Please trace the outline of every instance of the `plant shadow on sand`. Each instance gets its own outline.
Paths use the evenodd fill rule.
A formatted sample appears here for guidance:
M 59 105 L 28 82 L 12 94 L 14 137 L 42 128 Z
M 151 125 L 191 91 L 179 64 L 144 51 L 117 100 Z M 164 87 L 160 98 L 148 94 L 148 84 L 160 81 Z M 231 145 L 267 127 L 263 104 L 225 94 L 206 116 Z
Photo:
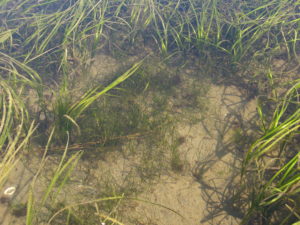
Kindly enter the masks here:
M 214 149 L 202 160 L 197 161 L 192 169 L 193 176 L 200 185 L 201 196 L 206 204 L 204 215 L 200 222 L 202 224 L 238 224 L 245 214 L 242 207 L 244 203 L 240 195 L 242 188 L 239 179 L 241 174 L 239 169 L 242 163 L 245 149 L 248 149 L 249 145 L 254 137 L 252 132 L 257 126 L 256 121 L 257 119 L 255 101 L 249 101 L 249 99 L 233 87 L 223 87 L 223 92 L 219 100 L 223 108 L 222 110 L 217 104 L 219 112 L 212 121 L 202 121 L 202 127 L 206 132 L 215 142 Z

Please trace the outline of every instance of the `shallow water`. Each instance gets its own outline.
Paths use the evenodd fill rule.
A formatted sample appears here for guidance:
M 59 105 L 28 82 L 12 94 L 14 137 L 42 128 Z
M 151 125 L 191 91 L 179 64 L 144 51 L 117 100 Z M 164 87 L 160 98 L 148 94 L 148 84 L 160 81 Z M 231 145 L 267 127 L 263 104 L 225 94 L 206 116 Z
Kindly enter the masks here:
M 114 224 L 114 219 L 133 225 L 214 224 L 239 224 L 245 213 L 244 203 L 236 200 L 239 189 L 241 165 L 246 151 L 257 135 L 259 117 L 257 113 L 257 99 L 260 94 L 271 93 L 275 85 L 271 75 L 265 76 L 266 68 L 289 81 L 294 78 L 288 77 L 291 65 L 287 63 L 287 52 L 298 52 L 294 49 L 288 50 L 287 42 L 296 45 L 297 41 L 290 39 L 271 49 L 281 39 L 270 32 L 277 27 L 271 27 L 267 37 L 260 33 L 260 23 L 265 23 L 265 13 L 270 13 L 270 20 L 276 16 L 276 3 L 260 7 L 258 2 L 240 1 L 158 1 L 87 1 L 29 1 L 22 5 L 17 1 L 11 1 L 6 8 L 0 2 L 3 29 L 10 31 L 0 35 L 1 50 L 6 54 L 0 62 L 3 75 L 2 80 L 9 82 L 28 110 L 28 121 L 36 121 L 37 129 L 31 139 L 28 149 L 24 149 L 21 160 L 14 167 L 3 188 L 16 187 L 16 193 L 11 197 L 1 196 L 0 209 L 0 224 L 24 224 L 28 194 L 33 180 L 37 177 L 33 190 L 36 224 L 46 224 L 56 212 L 65 208 L 50 224 Z M 94 199 L 115 197 L 119 200 L 95 201 Z M 54 132 L 46 153 L 45 149 L 53 128 Z M 285 27 L 279 31 L 284 34 Z M 114 87 L 105 92 L 110 85 Z M 44 156 L 46 161 L 40 164 Z M 26 120 L 25 133 L 28 125 Z M 288 35 L 283 38 L 292 38 Z
M 217 224 L 222 221 L 222 224 L 238 224 L 240 213 L 230 207 L 230 188 L 235 185 L 234 179 L 239 172 L 241 156 L 236 151 L 236 144 L 232 138 L 239 128 L 239 123 L 249 123 L 255 115 L 255 101 L 247 102 L 240 91 L 232 86 L 215 85 L 195 66 L 186 66 L 182 68 L 170 67 L 153 59 L 155 67 L 149 62 L 149 67 L 142 76 L 151 76 L 145 81 L 136 81 L 138 75 L 128 82 L 132 90 L 127 87 L 111 96 L 106 96 L 93 105 L 89 117 L 83 118 L 80 124 L 81 134 L 74 139 L 69 147 L 71 153 L 82 150 L 84 154 L 73 173 L 71 180 L 65 187 L 61 198 L 71 202 L 77 199 L 92 199 L 98 196 L 110 196 L 113 192 L 124 193 L 129 196 L 137 196 L 142 199 L 164 206 L 176 211 L 176 213 L 162 207 L 140 202 L 126 201 L 120 207 L 120 217 L 129 224 L 176 224 L 179 220 L 183 224 Z M 121 62 L 108 55 L 96 55 L 90 68 L 92 76 L 87 76 L 79 74 L 73 78 L 73 90 L 79 90 L 74 93 L 80 97 L 80 90 L 96 82 L 101 82 L 114 73 L 121 67 L 136 60 L 136 56 Z M 49 154 L 48 170 L 53 170 L 57 165 L 60 150 L 52 150 L 55 155 Z M 30 183 L 26 183 L 19 186 L 15 202 L 25 201 L 23 192 Z M 147 85 L 147 89 L 135 90 L 136 86 L 129 82 L 143 82 Z M 27 159 L 31 165 L 35 165 L 41 155 L 30 155 Z M 29 173 L 28 169 L 35 170 L 36 166 L 23 170 L 15 170 L 16 176 L 21 172 L 27 174 L 24 178 L 34 176 Z M 158 76 L 178 76 L 176 84 L 169 83 L 168 78 Z M 41 180 L 37 192 L 42 191 L 48 185 Z M 148 83 L 149 81 L 166 86 L 158 87 Z M 16 185 L 12 178 L 11 185 Z M 99 118 L 96 125 L 95 118 Z

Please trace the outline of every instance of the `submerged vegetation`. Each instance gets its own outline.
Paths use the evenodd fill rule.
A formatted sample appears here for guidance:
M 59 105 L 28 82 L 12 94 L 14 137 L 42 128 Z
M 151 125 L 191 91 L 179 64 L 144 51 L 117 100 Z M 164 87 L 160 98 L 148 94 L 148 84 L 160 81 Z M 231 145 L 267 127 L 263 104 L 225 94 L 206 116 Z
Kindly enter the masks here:
M 0 0 L 0 155 L 0 188 L 4 187 L 10 173 L 24 155 L 34 155 L 39 161 L 28 192 L 28 201 L 13 207 L 15 212 L 26 210 L 26 225 L 43 224 L 123 224 L 117 210 L 125 200 L 133 197 L 143 189 L 137 186 L 125 188 L 108 184 L 106 190 L 93 188 L 87 200 L 75 202 L 62 195 L 63 190 L 70 190 L 71 174 L 80 160 L 105 157 L 105 153 L 118 151 L 123 153 L 129 149 L 130 157 L 137 157 L 140 162 L 138 172 L 142 181 L 149 184 L 165 170 L 170 169 L 179 174 L 185 169 L 185 161 L 177 149 L 186 139 L 177 135 L 173 128 L 178 121 L 185 119 L 195 123 L 206 117 L 207 100 L 205 96 L 209 88 L 209 82 L 205 83 L 205 79 L 218 84 L 233 84 L 243 90 L 248 99 L 257 98 L 257 124 L 251 132 L 256 139 L 251 143 L 252 138 L 245 139 L 239 127 L 234 138 L 244 157 L 241 167 L 240 186 L 237 190 L 239 200 L 233 204 L 239 205 L 243 214 L 242 224 L 292 224 L 300 221 L 299 172 L 300 84 L 298 80 L 300 3 L 293 0 L 226 0 L 52 0 Z M 90 68 L 94 66 L 96 71 L 106 66 L 94 60 L 100 53 L 114 57 L 120 66 L 96 76 Z M 38 182 L 46 177 L 46 168 L 52 168 L 50 177 L 41 186 Z M 274 61 L 283 60 L 286 68 L 274 66 Z M 187 65 L 195 69 L 187 75 L 182 74 Z M 48 166 L 51 156 L 59 162 Z M 198 68 L 203 68 L 205 76 L 199 77 Z M 42 194 L 35 192 L 38 185 L 43 187 Z M 201 116 L 195 116 L 195 111 L 200 112 Z
M 252 144 L 246 155 L 242 171 L 242 179 L 253 170 L 256 176 L 251 176 L 252 181 L 248 184 L 252 187 L 247 187 L 246 191 L 252 193 L 249 204 L 249 209 L 243 221 L 249 221 L 257 220 L 263 223 L 271 223 L 271 219 L 275 215 L 278 219 L 283 217 L 282 223 L 290 223 L 290 218 L 296 215 L 298 218 L 299 203 L 297 197 L 300 191 L 299 186 L 300 175 L 298 169 L 299 152 L 297 149 L 297 136 L 299 132 L 300 122 L 299 92 L 300 84 L 298 79 L 295 84 L 288 90 L 284 96 L 277 100 L 277 106 L 270 121 L 266 121 L 263 110 L 259 108 L 262 126 L 262 136 Z M 282 215 L 283 208 L 287 212 L 287 216 Z

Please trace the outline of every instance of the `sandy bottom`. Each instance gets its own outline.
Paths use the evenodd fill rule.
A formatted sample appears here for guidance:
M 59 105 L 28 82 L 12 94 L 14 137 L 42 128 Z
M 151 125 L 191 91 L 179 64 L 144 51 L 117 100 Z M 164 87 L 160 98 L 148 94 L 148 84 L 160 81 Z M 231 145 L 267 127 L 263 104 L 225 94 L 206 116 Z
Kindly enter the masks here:
M 187 225 L 214 224 L 230 225 L 239 224 L 241 212 L 233 206 L 231 197 L 239 174 L 242 155 L 233 139 L 233 133 L 242 126 L 246 129 L 248 123 L 255 118 L 256 110 L 256 100 L 246 101 L 240 91 L 232 86 L 220 86 L 212 85 L 207 95 L 208 108 L 205 116 L 201 115 L 202 119 L 193 121 L 186 120 L 180 121 L 175 129 L 185 140 L 179 147 L 179 152 L 184 166 L 180 172 L 165 171 L 154 183 L 143 189 L 142 193 L 136 197 L 163 206 L 137 201 L 127 204 L 128 208 L 122 209 L 122 216 L 127 215 L 124 224 L 141 225 Z M 121 184 L 135 165 L 134 158 L 126 157 L 115 152 L 106 154 L 105 160 L 97 159 L 91 168 L 91 162 L 80 162 L 74 179 L 71 194 L 87 190 L 91 193 L 96 190 L 95 185 L 103 178 L 103 174 L 107 174 Z M 0 204 L 0 225 L 25 224 L 25 218 L 22 214 L 18 217 L 11 214 L 14 204 L 26 202 L 26 194 L 30 186 L 31 181 L 38 167 L 38 159 L 27 162 L 21 161 L 12 172 L 5 187 L 16 186 L 17 190 L 14 196 L 10 199 L 4 199 Z M 86 166 L 90 167 L 89 172 L 94 177 L 84 183 Z M 180 114 L 180 110 L 173 111 Z M 197 117 L 196 111 L 193 116 Z
M 182 123 L 177 129 L 187 140 L 180 148 L 180 152 L 185 159 L 187 166 L 181 174 L 171 174 L 167 176 L 163 176 L 158 184 L 150 188 L 150 190 L 139 197 L 146 199 L 152 202 L 157 203 L 175 210 L 180 216 L 169 210 L 149 204 L 139 203 L 135 210 L 139 223 L 136 224 L 170 225 L 181 224 L 188 225 L 211 224 L 230 225 L 239 224 L 241 215 L 239 209 L 234 207 L 230 198 L 238 176 L 240 171 L 241 155 L 237 156 L 238 153 L 232 139 L 232 134 L 236 128 L 236 123 L 242 121 L 247 124 L 247 120 L 251 120 L 255 115 L 255 101 L 245 102 L 237 89 L 233 87 L 228 87 L 212 86 L 208 94 L 210 100 L 210 104 L 208 118 L 204 119 L 201 123 L 191 124 Z

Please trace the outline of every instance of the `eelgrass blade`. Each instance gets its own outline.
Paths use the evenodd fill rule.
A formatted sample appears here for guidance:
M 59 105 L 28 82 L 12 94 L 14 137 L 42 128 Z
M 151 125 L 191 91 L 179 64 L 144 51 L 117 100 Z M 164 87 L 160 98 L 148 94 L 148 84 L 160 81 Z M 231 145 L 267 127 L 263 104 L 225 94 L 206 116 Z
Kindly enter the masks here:
M 143 60 L 134 64 L 132 67 L 110 84 L 107 86 L 102 90 L 98 92 L 97 93 L 98 89 L 102 87 L 102 85 L 93 89 L 85 94 L 83 96 L 79 101 L 73 104 L 67 112 L 67 116 L 68 115 L 75 120 L 79 117 L 84 110 L 85 110 L 95 101 L 101 96 L 117 86 L 118 85 L 123 82 L 131 76 L 139 69 L 142 64 Z
M 48 220 L 47 225 L 53 224 L 52 223 L 52 221 L 59 215 L 66 210 L 67 210 L 83 205 L 88 205 L 94 203 L 106 201 L 119 200 L 125 199 L 143 202 L 146 203 L 163 208 L 168 210 L 183 218 L 184 218 L 183 216 L 176 211 L 168 207 L 161 204 L 156 203 L 149 201 L 137 198 L 128 198 L 123 195 L 119 195 L 121 196 L 108 197 L 96 199 L 78 203 L 71 204 L 61 209 L 54 213 L 50 219 Z M 117 222 L 116 221 L 110 220 L 113 218 L 109 218 L 107 219 L 113 222 Z M 118 222 L 120 223 L 119 220 Z
M 270 124 L 265 132 L 265 134 L 254 143 L 252 145 L 248 151 L 244 163 L 245 163 L 244 167 L 247 167 L 251 161 L 255 160 L 269 151 L 281 141 L 285 138 L 292 133 L 296 132 L 300 127 L 300 107 L 292 114 L 288 118 L 283 121 L 281 121 L 286 112 L 288 107 L 291 102 L 291 100 L 297 91 L 300 87 L 300 82 L 296 82 L 296 84 L 291 87 L 284 96 L 282 102 L 277 106 Z
M 41 78 L 37 72 L 30 67 L 23 63 L 4 53 L 0 51 L 0 55 L 1 57 L 0 62 L 2 62 L 7 65 L 10 65 L 12 69 L 6 69 L 6 70 L 14 73 L 14 74 L 27 81 L 29 79 L 23 75 L 15 70 L 13 70 L 15 67 L 16 66 L 20 68 L 21 70 L 29 75 L 29 78 L 35 83 L 41 83 Z M 0 68 L 5 69 L 5 67 L 1 66 L 0 67 Z
M 10 172 L 14 167 L 18 161 L 19 157 L 18 153 L 25 148 L 31 136 L 34 132 L 36 128 L 33 121 L 28 128 L 27 132 L 24 136 L 24 124 L 27 118 L 27 114 L 25 108 L 24 110 L 23 105 L 14 91 L 4 81 L 0 81 L 0 92 L 3 94 L 0 98 L 0 110 L 2 111 L 2 115 L 0 127 L 0 148 L 3 152 L 0 163 L 0 188 L 3 185 Z M 14 135 L 11 134 L 14 132 Z
M 65 184 L 71 173 L 78 161 L 81 155 L 81 152 L 78 152 L 70 157 L 65 163 L 65 161 L 67 153 L 69 140 L 69 134 L 66 146 L 63 155 L 59 164 L 46 190 L 41 203 L 43 205 L 45 204 L 50 194 L 53 190 L 56 185 L 58 185 L 58 187 L 54 195 L 54 199 L 60 192 L 62 188 Z M 58 183 L 58 179 L 62 179 L 59 184 Z
M 248 168 L 250 167 L 256 171 L 259 178 L 257 178 L 259 184 L 255 184 L 252 188 L 253 194 L 250 198 L 251 202 L 250 206 L 243 220 L 242 224 L 244 224 L 251 219 L 252 214 L 259 212 L 262 216 L 277 205 L 285 201 L 292 201 L 292 199 L 300 190 L 298 187 L 300 180 L 299 167 L 299 159 L 300 153 L 298 152 L 290 159 L 285 163 L 279 163 L 280 167 L 271 177 L 266 179 L 266 175 L 268 168 L 264 159 L 264 155 L 269 152 L 276 150 L 275 146 L 279 146 L 279 143 L 285 143 L 286 139 L 290 139 L 296 136 L 300 128 L 300 105 L 298 92 L 300 87 L 300 83 L 298 79 L 295 84 L 288 90 L 276 108 L 273 114 L 272 120 L 266 128 L 263 136 L 253 143 L 246 155 L 244 162 L 242 173 L 242 178 L 244 178 Z M 290 111 L 291 105 L 297 107 Z M 261 117 L 265 117 L 262 114 Z
M 33 225 L 33 220 L 35 215 L 34 214 L 34 200 L 33 191 L 34 190 L 30 189 L 28 195 L 27 205 L 26 220 L 26 225 Z

